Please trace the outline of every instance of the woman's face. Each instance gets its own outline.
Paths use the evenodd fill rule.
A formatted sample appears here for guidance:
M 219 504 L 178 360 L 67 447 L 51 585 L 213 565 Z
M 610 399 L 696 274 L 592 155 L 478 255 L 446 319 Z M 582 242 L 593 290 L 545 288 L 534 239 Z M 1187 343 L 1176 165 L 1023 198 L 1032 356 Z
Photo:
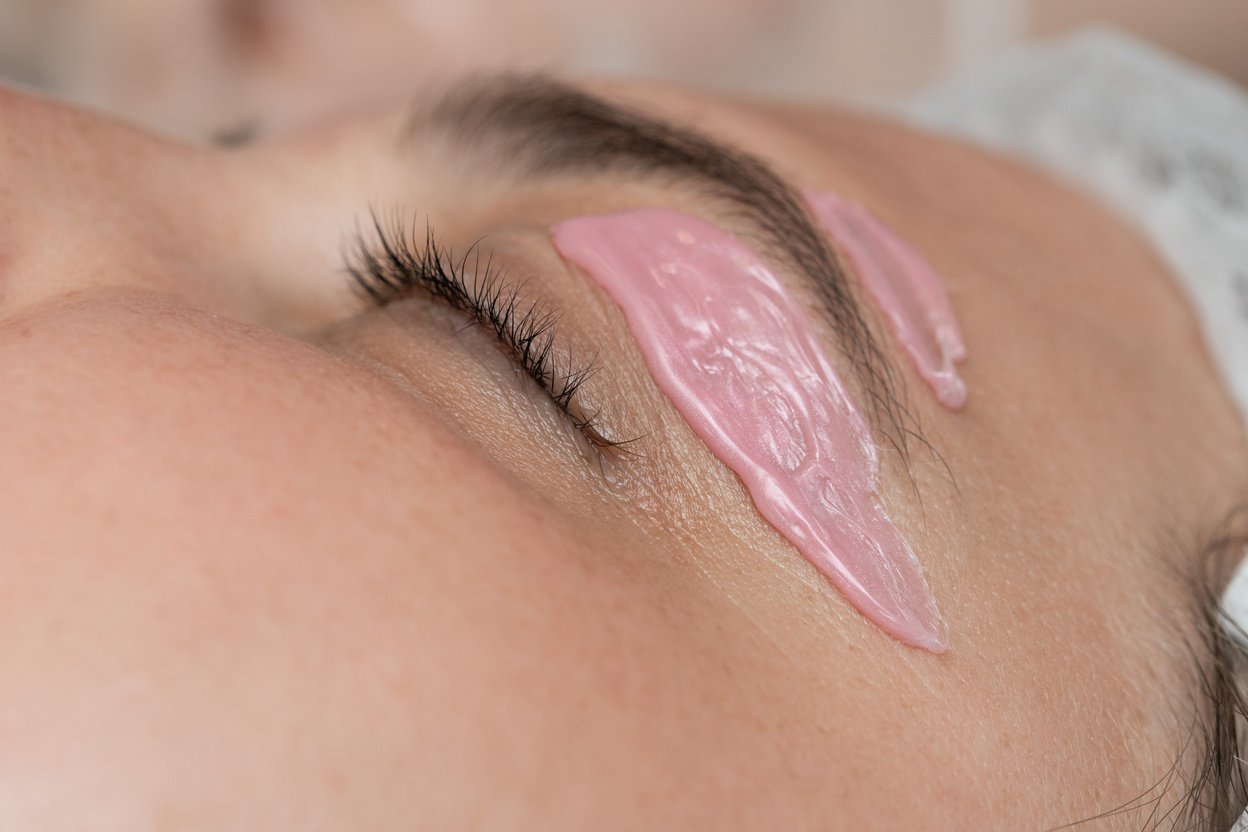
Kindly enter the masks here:
M 1193 317 L 1149 246 L 1088 200 L 1002 161 L 877 120 L 630 86 L 598 89 L 606 98 L 645 109 L 763 158 L 793 187 L 833 190 L 884 218 L 943 274 L 969 347 L 967 408 L 954 414 L 928 395 L 867 300 L 859 298 L 908 416 L 867 406 L 873 388 L 847 360 L 834 327 L 820 329 L 882 447 L 881 499 L 916 551 L 948 625 L 951 650 L 942 657 L 900 645 L 869 623 L 758 514 L 740 481 L 708 451 L 657 388 L 613 301 L 551 246 L 549 226 L 567 218 L 639 207 L 670 207 L 709 219 L 766 251 L 799 297 L 820 277 L 794 270 L 719 187 L 630 156 L 556 118 L 558 88 L 540 105 L 496 84 L 457 114 L 429 107 L 334 125 L 228 152 L 181 147 L 16 93 L 0 99 L 0 657 L 0 825 L 5 828 L 184 829 L 1012 829 L 1056 827 L 1143 797 L 1177 801 L 1198 751 L 1185 742 L 1201 717 L 1189 585 L 1201 539 L 1233 505 L 1248 459 L 1238 421 L 1209 365 Z M 557 351 L 596 366 L 574 404 L 622 449 L 600 449 L 521 371 L 486 328 L 419 293 L 377 310 L 350 288 L 357 238 L 377 249 L 371 217 L 464 255 L 473 245 L 507 281 L 558 314 Z M 540 140 L 551 142 L 580 163 L 542 167 Z M 1103 828 L 1137 828 L 1152 806 L 1106 819 Z

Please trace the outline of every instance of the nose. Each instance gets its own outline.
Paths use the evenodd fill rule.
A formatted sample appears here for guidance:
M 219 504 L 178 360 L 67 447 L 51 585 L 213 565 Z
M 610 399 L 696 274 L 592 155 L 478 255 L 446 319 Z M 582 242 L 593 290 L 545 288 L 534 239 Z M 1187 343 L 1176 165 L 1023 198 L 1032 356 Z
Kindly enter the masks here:
M 182 143 L 98 114 L 0 87 L 0 320 L 20 309 L 72 293 L 112 287 L 169 293 L 211 312 L 295 335 L 314 330 L 339 317 L 350 302 L 348 282 L 342 277 L 341 255 L 344 238 L 379 187 L 372 164 L 357 164 L 378 154 L 374 123 L 368 120 L 230 151 Z
M 208 176 L 213 163 L 209 152 L 172 142 L 108 118 L 16 90 L 0 87 L 0 318 L 59 296 L 110 286 L 184 292 L 189 285 L 178 269 L 171 268 L 168 255 L 185 243 L 185 223 L 176 221 L 179 211 L 194 213 L 196 184 Z

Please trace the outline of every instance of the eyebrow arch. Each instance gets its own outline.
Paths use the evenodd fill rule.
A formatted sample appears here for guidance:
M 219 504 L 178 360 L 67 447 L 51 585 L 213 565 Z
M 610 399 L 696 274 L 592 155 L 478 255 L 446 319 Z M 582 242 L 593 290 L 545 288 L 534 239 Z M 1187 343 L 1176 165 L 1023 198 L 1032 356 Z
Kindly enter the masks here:
M 439 95 L 418 101 L 404 131 L 405 145 L 430 136 L 440 137 L 459 152 L 471 152 L 511 175 L 542 177 L 612 173 L 654 177 L 691 187 L 721 203 L 773 253 L 800 276 L 806 276 L 868 401 L 873 420 L 891 445 L 907 460 L 907 437 L 918 435 L 899 394 L 896 370 L 869 327 L 850 280 L 823 234 L 814 227 L 798 193 L 764 162 L 688 128 L 619 105 L 543 76 L 502 74 L 462 80 Z

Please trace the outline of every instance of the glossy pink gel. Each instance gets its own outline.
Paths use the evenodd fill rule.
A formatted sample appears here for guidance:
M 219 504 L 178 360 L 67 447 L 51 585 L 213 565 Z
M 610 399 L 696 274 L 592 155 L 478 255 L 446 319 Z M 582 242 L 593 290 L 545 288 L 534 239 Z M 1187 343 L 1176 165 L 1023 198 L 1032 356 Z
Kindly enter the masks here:
M 804 554 L 865 616 L 901 642 L 939 653 L 948 649 L 940 617 L 916 557 L 875 496 L 880 461 L 868 425 L 849 398 L 806 314 L 761 257 L 732 235 L 700 219 L 670 210 L 644 210 L 572 219 L 552 228 L 553 241 L 562 255 L 603 287 L 619 306 L 657 384 L 711 451 L 741 478 L 760 513 Z
M 833 194 L 806 192 L 807 200 L 840 251 L 847 253 L 856 272 L 889 322 L 898 340 L 923 379 L 946 407 L 957 411 L 966 403 L 967 389 L 955 366 L 967 357 L 964 342 L 941 279 L 917 252 L 861 206 L 843 201 Z

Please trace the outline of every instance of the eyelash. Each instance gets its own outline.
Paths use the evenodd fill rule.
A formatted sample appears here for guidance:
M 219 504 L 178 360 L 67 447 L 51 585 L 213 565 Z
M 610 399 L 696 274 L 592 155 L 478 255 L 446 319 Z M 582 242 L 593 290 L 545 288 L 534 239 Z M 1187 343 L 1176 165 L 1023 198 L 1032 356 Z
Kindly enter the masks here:
M 438 244 L 431 226 L 427 226 L 423 244 L 416 238 L 415 229 L 396 220 L 385 225 L 374 213 L 371 220 L 376 242 L 371 245 L 361 233 L 357 233 L 351 255 L 347 259 L 347 271 L 359 291 L 378 309 L 420 293 L 467 315 L 470 323 L 482 326 L 494 336 L 512 360 L 537 385 L 597 452 L 619 450 L 625 442 L 609 439 L 597 428 L 597 412 L 587 417 L 573 403 L 578 391 L 597 371 L 596 363 L 577 363 L 570 355 L 562 361 L 555 348 L 558 315 L 522 298 L 521 287 L 506 281 L 504 272 L 495 268 L 487 257 L 483 270 L 477 242 L 457 259 L 448 248 Z M 476 280 L 465 280 L 470 259 Z

